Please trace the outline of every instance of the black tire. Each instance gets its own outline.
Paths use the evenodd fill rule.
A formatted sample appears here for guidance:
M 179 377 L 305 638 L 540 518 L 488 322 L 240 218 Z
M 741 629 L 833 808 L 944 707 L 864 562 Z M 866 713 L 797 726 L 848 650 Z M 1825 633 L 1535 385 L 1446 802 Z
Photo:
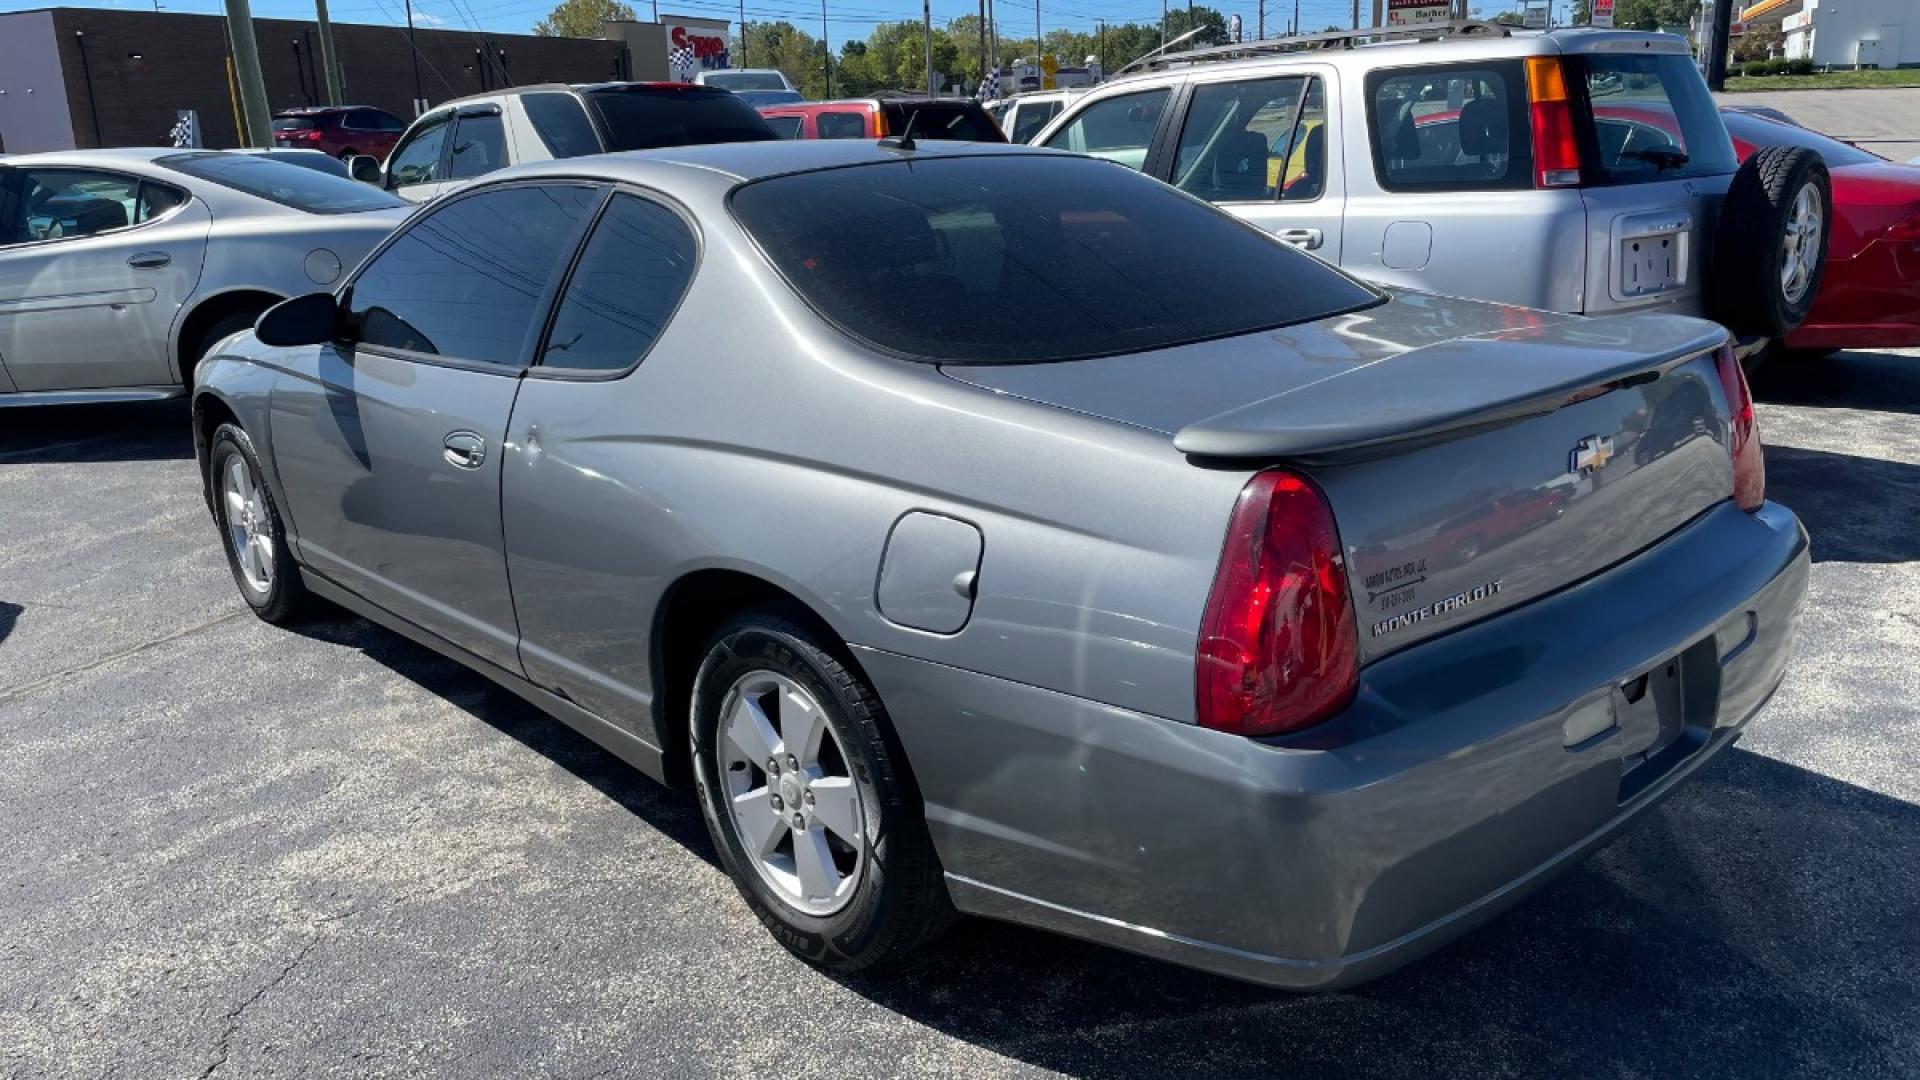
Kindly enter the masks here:
M 1804 147 L 1780 146 L 1762 149 L 1739 168 L 1722 205 L 1708 284 L 1712 316 L 1737 334 L 1781 338 L 1801 324 L 1815 300 L 1823 273 L 1832 222 L 1832 199 L 1829 172 L 1817 152 Z M 1787 230 L 1800 192 L 1811 185 L 1819 200 L 1820 232 L 1811 276 L 1797 296 L 1789 296 L 1781 278 L 1787 251 Z
M 781 944 L 806 961 L 831 970 L 854 973 L 895 959 L 939 936 L 957 920 L 925 823 L 922 802 L 884 708 L 874 691 L 843 657 L 841 646 L 819 633 L 800 612 L 766 607 L 738 616 L 718 629 L 695 677 L 690 744 L 697 793 L 708 830 L 725 866 L 751 910 Z M 791 680 L 818 701 L 865 807 L 877 812 L 878 825 L 865 828 L 865 859 L 845 906 L 822 917 L 806 913 L 773 890 L 757 870 L 757 855 L 750 856 L 723 800 L 730 798 L 720 775 L 721 713 L 725 698 L 739 680 L 756 672 L 771 672 Z
M 307 589 L 288 546 L 283 520 L 249 437 L 239 425 L 227 423 L 215 430 L 208 456 L 207 482 L 212 512 L 229 566 L 240 594 L 257 616 L 270 624 L 283 625 L 297 621 L 311 611 L 315 600 Z M 236 548 L 235 527 L 223 482 L 235 458 L 243 460 L 259 493 L 259 509 L 253 512 L 253 534 L 264 530 L 271 543 L 271 558 L 263 560 L 272 569 L 263 589 L 250 580 Z
M 216 344 L 235 333 L 253 328 L 266 306 L 254 307 L 249 306 L 224 315 L 205 330 L 183 352 L 182 360 L 187 362 L 183 374 L 182 383 L 189 392 L 193 389 L 197 368 Z

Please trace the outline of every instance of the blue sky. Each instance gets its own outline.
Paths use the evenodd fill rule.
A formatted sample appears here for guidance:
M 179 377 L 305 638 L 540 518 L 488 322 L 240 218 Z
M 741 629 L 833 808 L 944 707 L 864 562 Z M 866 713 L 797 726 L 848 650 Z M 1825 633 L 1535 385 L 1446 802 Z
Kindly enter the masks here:
M 415 0 L 416 25 L 506 33 L 525 32 L 554 6 L 555 0 Z M 1050 0 L 1039 0 L 1042 27 L 1049 30 L 1062 26 L 1091 32 L 1100 18 L 1112 23 L 1156 21 L 1161 11 L 1157 0 L 1064 0 L 1057 6 Z M 848 37 L 865 38 L 877 22 L 920 18 L 920 0 L 828 0 L 827 9 L 835 47 Z M 755 22 L 784 19 L 818 35 L 820 12 L 817 0 L 746 0 L 746 18 Z M 403 25 L 403 0 L 330 0 L 329 11 L 335 21 Z M 1350 20 L 1350 0 L 1301 0 L 1301 24 L 1310 31 Z M 739 0 L 660 0 L 660 12 L 739 20 Z M 1004 35 L 1032 34 L 1034 11 L 1032 0 L 995 0 L 996 15 Z M 153 0 L 91 0 L 61 5 L 56 0 L 0 0 L 0 12 L 55 6 L 151 9 Z M 310 0 L 251 0 L 253 13 L 258 17 L 310 19 L 314 11 Z M 978 3 L 965 0 L 933 0 L 932 11 L 937 24 L 978 11 Z M 218 15 L 223 9 L 221 0 L 160 0 L 162 9 Z M 1222 0 L 1211 5 L 1242 16 L 1250 36 L 1256 20 L 1257 0 Z M 1266 0 L 1269 34 L 1278 33 L 1292 13 L 1292 0 Z M 651 18 L 653 0 L 633 3 L 640 18 Z

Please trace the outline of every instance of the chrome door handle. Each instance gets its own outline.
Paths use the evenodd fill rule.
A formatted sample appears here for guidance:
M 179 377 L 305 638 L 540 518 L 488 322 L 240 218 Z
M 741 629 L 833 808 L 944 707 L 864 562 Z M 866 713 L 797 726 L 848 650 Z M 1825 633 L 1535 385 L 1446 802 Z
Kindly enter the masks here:
M 1283 241 L 1306 250 L 1316 250 L 1322 245 L 1323 237 L 1321 230 L 1314 228 L 1292 228 L 1278 231 L 1276 235 Z
M 168 253 L 160 251 L 139 252 L 128 258 L 127 265 L 132 268 L 145 269 L 165 267 L 171 263 L 171 257 Z
M 483 464 L 486 458 L 485 440 L 474 432 L 461 431 L 448 434 L 443 443 L 443 455 L 450 464 L 463 469 L 477 469 Z

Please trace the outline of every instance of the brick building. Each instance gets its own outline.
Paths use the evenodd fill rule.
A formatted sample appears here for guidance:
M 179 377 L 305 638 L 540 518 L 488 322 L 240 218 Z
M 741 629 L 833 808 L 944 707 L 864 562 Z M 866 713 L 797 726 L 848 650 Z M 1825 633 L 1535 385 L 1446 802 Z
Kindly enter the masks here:
M 229 79 L 224 17 L 170 12 L 53 8 L 0 14 L 0 145 L 12 153 L 71 148 L 163 144 L 180 108 L 198 110 L 205 146 L 238 146 L 235 97 Z M 421 92 L 432 103 L 512 84 L 597 81 L 628 77 L 626 45 L 614 40 L 556 38 L 418 28 Z M 333 29 L 346 103 L 372 105 L 410 119 L 414 92 L 412 56 L 404 27 L 335 23 Z M 256 18 L 255 32 L 270 109 L 325 103 L 325 82 L 319 59 L 317 28 L 310 22 Z

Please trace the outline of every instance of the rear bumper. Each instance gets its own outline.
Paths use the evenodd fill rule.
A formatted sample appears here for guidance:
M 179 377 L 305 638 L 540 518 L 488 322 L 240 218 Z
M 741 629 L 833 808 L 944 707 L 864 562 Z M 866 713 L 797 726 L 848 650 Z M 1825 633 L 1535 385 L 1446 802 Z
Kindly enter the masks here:
M 927 803 L 928 820 L 956 902 L 965 911 L 1048 928 L 1235 977 L 1287 988 L 1333 987 L 1372 977 L 1417 957 L 1488 919 L 1608 838 L 1730 743 L 1782 680 L 1809 574 L 1806 535 L 1790 512 L 1771 503 L 1752 516 L 1725 504 L 1625 564 L 1560 593 L 1402 651 L 1365 668 L 1358 700 L 1339 718 L 1288 740 L 1252 741 L 875 650 L 856 650 L 889 708 Z M 1630 706 L 1621 685 L 1671 666 L 1681 673 L 1659 710 L 1647 694 Z M 1610 704 L 1617 711 L 1614 729 L 1567 746 L 1569 728 Z

